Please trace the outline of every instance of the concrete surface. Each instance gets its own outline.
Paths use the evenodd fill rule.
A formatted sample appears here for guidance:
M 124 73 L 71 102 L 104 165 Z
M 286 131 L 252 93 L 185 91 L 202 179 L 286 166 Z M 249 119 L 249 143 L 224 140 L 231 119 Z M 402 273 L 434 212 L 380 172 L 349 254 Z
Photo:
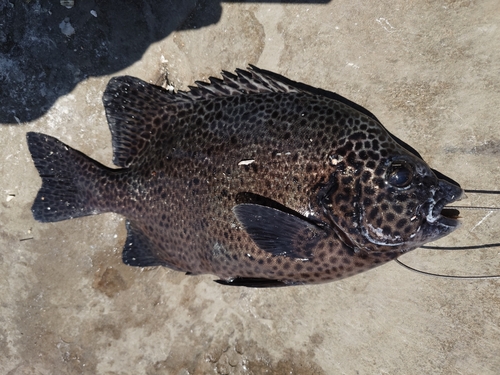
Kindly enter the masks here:
M 252 63 L 306 83 L 335 91 L 371 110 L 390 130 L 420 151 L 426 161 L 470 189 L 497 189 L 500 175 L 500 9 L 497 0 L 418 1 L 384 0 L 373 2 L 335 0 L 325 4 L 300 4 L 216 2 L 190 3 L 197 14 L 183 9 L 185 20 L 200 19 L 189 27 L 175 27 L 147 43 L 139 60 L 120 61 L 118 70 L 57 84 L 75 88 L 44 109 L 24 107 L 36 93 L 26 89 L 16 111 L 32 121 L 18 125 L 9 117 L 0 128 L 1 146 L 0 185 L 0 373 L 12 375 L 37 374 L 178 374 L 500 374 L 500 280 L 444 280 L 410 272 L 393 263 L 345 280 L 324 285 L 263 290 L 231 288 L 214 284 L 211 276 L 191 277 L 166 269 L 135 269 L 121 264 L 120 255 L 125 237 L 124 218 L 109 214 L 50 224 L 35 223 L 29 209 L 41 183 L 24 142 L 27 130 L 48 133 L 110 166 L 112 149 L 100 97 L 110 76 L 127 73 L 157 83 L 166 71 L 176 88 L 184 89 L 195 80 Z M 401 259 L 421 269 L 450 274 L 477 274 L 500 273 L 499 248 L 449 252 L 418 249 Z M 438 242 L 441 246 L 499 242 L 500 213 L 486 210 L 462 210 L 464 227 Z M 58 48 L 68 48 L 84 30 L 76 26 L 74 36 L 58 35 L 63 13 L 54 11 L 46 16 L 53 38 L 68 38 Z M 498 199 L 469 195 L 465 205 L 499 205 Z M 1 90 L 20 90 L 3 76 Z M 44 9 L 44 2 L 26 1 L 20 3 Z M 143 17 L 159 16 L 154 6 Z M 75 1 L 74 14 L 85 2 Z M 179 14 L 172 8 L 165 18 Z M 212 19 L 203 23 L 205 13 Z M 50 2 L 54 10 L 59 2 Z

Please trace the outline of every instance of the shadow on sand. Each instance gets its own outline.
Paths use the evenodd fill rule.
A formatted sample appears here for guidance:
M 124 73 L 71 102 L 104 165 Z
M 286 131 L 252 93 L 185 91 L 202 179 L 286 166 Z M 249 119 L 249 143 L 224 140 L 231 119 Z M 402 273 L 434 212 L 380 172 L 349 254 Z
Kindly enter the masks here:
M 186 0 L 100 1 L 96 0 L 75 2 L 75 6 L 69 9 L 61 5 L 59 1 L 40 0 L 36 1 L 6 0 L 0 3 L 0 87 L 0 124 L 13 124 L 31 121 L 43 115 L 59 97 L 68 93 L 81 81 L 92 76 L 107 75 L 125 68 L 140 59 L 150 44 L 165 38 L 173 31 L 200 28 L 217 23 L 221 17 L 222 9 L 221 0 Z M 281 3 L 327 3 L 331 0 L 288 0 Z M 281 1 L 262 1 L 255 0 L 251 3 L 276 3 Z

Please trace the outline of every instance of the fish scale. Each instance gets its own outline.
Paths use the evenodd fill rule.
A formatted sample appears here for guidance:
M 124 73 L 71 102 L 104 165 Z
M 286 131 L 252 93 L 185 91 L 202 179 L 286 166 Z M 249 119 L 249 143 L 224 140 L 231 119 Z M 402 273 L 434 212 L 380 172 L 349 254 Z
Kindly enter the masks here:
M 351 276 L 387 262 L 410 250 L 446 235 L 458 227 L 459 222 L 442 211 L 443 206 L 460 198 L 463 192 L 456 182 L 429 167 L 415 150 L 389 133 L 369 111 L 337 94 L 290 80 L 277 74 L 251 66 L 248 70 L 237 69 L 236 74 L 222 72 L 222 79 L 211 78 L 209 83 L 198 83 L 187 92 L 173 93 L 130 76 L 112 78 L 102 98 L 113 143 L 113 163 L 120 169 L 110 169 L 48 135 L 30 132 L 27 136 L 29 149 L 43 182 L 32 208 L 35 219 L 45 223 L 105 212 L 114 212 L 126 216 L 127 236 L 122 257 L 126 264 L 139 267 L 164 266 L 193 275 L 208 273 L 217 275 L 221 284 L 241 286 L 266 287 L 320 283 Z

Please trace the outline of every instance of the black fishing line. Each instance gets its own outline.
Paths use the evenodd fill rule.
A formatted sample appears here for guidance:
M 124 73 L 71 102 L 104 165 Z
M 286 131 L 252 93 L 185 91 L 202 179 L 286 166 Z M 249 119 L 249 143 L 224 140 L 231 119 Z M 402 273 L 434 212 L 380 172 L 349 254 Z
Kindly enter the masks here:
M 500 191 L 488 190 L 482 190 L 468 189 L 464 189 L 464 192 L 467 193 L 487 194 L 500 195 Z
M 421 246 L 420 248 L 435 250 L 465 250 L 480 249 L 487 248 L 500 247 L 500 243 L 493 243 L 489 244 L 478 245 L 464 246 L 453 246 L 449 247 L 441 246 Z
M 440 246 L 421 246 L 421 248 L 436 250 L 467 250 L 487 248 L 500 247 L 500 243 L 492 243 L 490 244 L 477 245 L 465 246 L 454 246 L 450 247 Z M 478 206 L 462 206 L 452 205 L 444 207 L 448 208 L 458 209 L 477 210 L 500 211 L 500 207 Z M 465 193 L 480 194 L 500 195 L 500 191 L 490 190 L 463 189 Z
M 395 259 L 397 263 L 405 268 L 418 273 L 430 276 L 453 279 L 493 279 L 500 278 L 500 275 L 484 275 L 476 276 L 456 275 L 458 276 L 440 274 L 419 270 L 408 265 L 402 262 L 398 259 Z M 439 250 L 468 250 L 500 247 L 500 242 L 498 243 L 493 243 L 480 245 L 462 246 L 421 246 L 422 249 Z M 500 211 L 500 207 L 476 206 L 457 206 L 453 205 L 451 206 L 446 206 L 447 208 L 460 209 L 477 210 Z M 465 193 L 479 194 L 500 195 L 500 191 L 488 190 L 464 189 Z
M 500 278 L 500 275 L 482 275 L 478 276 L 458 275 L 448 275 L 429 272 L 424 271 L 411 267 L 397 259 L 394 260 L 400 265 L 407 269 L 424 275 L 437 277 L 451 279 L 495 279 Z

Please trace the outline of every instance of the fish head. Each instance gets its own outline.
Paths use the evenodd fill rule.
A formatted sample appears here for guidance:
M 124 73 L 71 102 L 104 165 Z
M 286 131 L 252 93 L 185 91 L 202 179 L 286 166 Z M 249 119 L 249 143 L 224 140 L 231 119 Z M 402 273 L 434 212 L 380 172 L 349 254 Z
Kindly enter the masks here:
M 331 221 L 336 232 L 344 242 L 355 250 L 363 249 L 367 251 L 390 251 L 405 252 L 447 235 L 459 227 L 458 210 L 443 208 L 462 197 L 463 191 L 459 185 L 451 179 L 431 169 L 422 159 L 394 142 L 381 154 L 386 155 L 375 162 L 354 157 L 348 157 L 338 164 L 336 169 L 332 174 L 322 197 L 323 212 Z

